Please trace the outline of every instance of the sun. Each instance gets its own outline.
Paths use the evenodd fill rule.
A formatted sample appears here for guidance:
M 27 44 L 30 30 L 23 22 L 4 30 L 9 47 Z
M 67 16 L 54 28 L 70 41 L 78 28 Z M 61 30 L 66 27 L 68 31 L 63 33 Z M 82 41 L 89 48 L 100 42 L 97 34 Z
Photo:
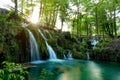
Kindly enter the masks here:
M 34 7 L 30 21 L 34 24 L 37 24 L 39 19 L 39 6 L 38 5 Z

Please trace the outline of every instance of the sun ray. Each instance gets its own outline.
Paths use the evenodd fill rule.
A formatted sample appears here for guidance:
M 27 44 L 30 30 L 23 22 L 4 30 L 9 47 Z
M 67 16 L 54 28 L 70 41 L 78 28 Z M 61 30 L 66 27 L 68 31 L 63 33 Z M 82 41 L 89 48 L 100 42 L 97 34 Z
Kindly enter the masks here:
M 39 23 L 38 22 L 39 16 L 39 5 L 36 5 L 33 10 L 33 12 L 31 18 L 31 22 L 35 24 Z

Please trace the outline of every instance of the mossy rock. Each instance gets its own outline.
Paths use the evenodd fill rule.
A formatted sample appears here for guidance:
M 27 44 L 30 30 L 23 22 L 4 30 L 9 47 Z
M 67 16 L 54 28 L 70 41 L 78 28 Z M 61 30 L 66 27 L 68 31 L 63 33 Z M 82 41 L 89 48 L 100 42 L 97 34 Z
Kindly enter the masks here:
M 30 54 L 29 47 L 29 36 L 26 29 L 23 29 L 17 36 L 16 34 L 16 38 L 20 49 L 19 50 L 19 62 L 26 62 L 30 61 L 30 56 L 29 52 Z

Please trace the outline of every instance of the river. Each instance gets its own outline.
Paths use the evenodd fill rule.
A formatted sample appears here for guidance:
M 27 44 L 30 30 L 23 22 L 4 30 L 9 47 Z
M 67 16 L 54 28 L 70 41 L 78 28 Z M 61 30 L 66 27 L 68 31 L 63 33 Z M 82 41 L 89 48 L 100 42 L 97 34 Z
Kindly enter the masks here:
M 33 68 L 32 66 L 29 70 L 30 74 L 30 79 L 33 80 L 120 80 L 120 64 L 118 63 L 103 62 L 99 61 L 95 61 L 79 60 L 59 60 L 55 61 L 54 60 L 50 61 L 42 61 L 32 62 Z

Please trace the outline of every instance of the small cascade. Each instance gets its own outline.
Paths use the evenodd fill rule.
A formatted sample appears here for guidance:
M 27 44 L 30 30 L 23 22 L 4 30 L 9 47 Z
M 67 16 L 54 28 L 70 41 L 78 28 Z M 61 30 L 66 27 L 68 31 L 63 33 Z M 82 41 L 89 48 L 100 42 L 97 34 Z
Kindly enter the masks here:
M 49 59 L 57 59 L 57 57 L 53 49 L 47 42 L 46 40 L 46 43 L 49 54 Z
M 49 35 L 51 39 L 52 37 L 52 35 L 48 32 L 50 31 L 46 30 L 44 31 L 47 32 Z
M 86 57 L 88 61 L 90 59 L 89 52 L 86 52 Z
M 70 52 L 69 50 L 67 57 L 69 60 L 72 59 L 73 59 L 72 56 L 71 50 Z
M 67 54 L 66 56 L 64 53 L 64 59 L 69 59 L 69 60 L 73 59 L 72 56 L 72 54 L 70 50 Z
M 49 55 L 49 59 L 57 59 L 57 57 L 55 51 L 53 49 L 48 43 L 46 38 L 40 30 L 38 30 L 44 39 L 46 43 L 47 48 Z
M 41 34 L 45 41 L 47 41 L 47 40 L 43 33 L 42 33 L 40 29 L 37 31 Z
M 30 46 L 31 57 L 31 61 L 41 60 L 40 59 L 40 58 L 38 46 L 34 36 L 31 31 L 27 29 L 29 33 Z
M 97 39 L 92 39 L 91 41 L 91 45 L 93 45 L 93 50 L 99 42 L 100 41 L 95 40 Z
M 64 59 L 67 59 L 66 55 L 64 53 Z
M 26 27 L 29 26 L 25 23 L 23 22 L 21 23 L 22 27 Z

